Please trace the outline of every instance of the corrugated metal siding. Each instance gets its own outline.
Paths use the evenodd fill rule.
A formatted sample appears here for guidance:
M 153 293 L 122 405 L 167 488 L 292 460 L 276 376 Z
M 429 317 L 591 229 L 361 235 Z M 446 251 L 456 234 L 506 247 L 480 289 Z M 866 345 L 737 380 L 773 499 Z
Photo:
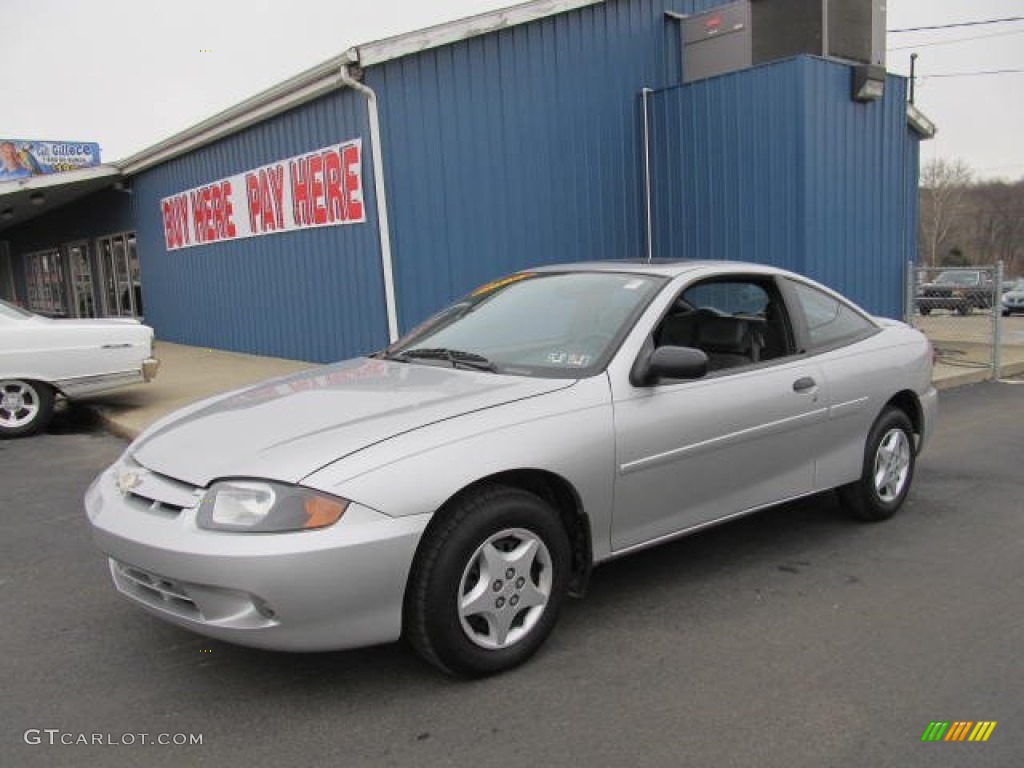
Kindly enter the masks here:
M 910 150 L 911 138 L 907 129 L 905 79 L 888 77 L 883 100 L 862 104 L 850 100 L 851 78 L 850 68 L 839 63 L 808 59 L 803 65 L 806 118 L 804 171 L 806 252 L 805 274 L 840 290 L 872 312 L 896 318 L 902 317 L 904 299 L 903 280 L 908 253 L 905 249 L 908 209 L 916 207 L 916 199 L 907 200 L 908 179 L 917 180 L 916 156 Z
M 387 181 L 393 238 L 400 325 L 405 330 L 449 300 L 502 273 L 534 265 L 565 261 L 634 257 L 644 253 L 640 92 L 643 87 L 660 87 L 680 80 L 681 55 L 678 23 L 665 18 L 664 11 L 692 12 L 715 2 L 613 1 L 388 62 L 366 70 L 367 83 L 380 93 Z
M 313 361 L 327 361 L 366 353 L 387 343 L 387 338 L 366 103 L 360 95 L 344 89 L 269 120 L 232 137 L 140 174 L 133 183 L 147 322 L 154 326 L 159 338 L 182 343 Z M 244 239 L 166 252 L 160 206 L 161 198 L 247 170 L 356 137 L 364 138 L 363 179 L 367 222 Z
M 665 256 L 725 258 L 771 263 L 801 272 L 845 293 L 870 311 L 898 318 L 902 311 L 902 273 L 915 236 L 917 168 L 916 141 L 906 127 L 904 80 L 890 76 L 882 101 L 862 105 L 850 100 L 850 66 L 808 56 L 661 91 L 652 97 L 655 254 Z
M 797 60 L 704 80 L 651 95 L 654 255 L 664 257 L 733 259 L 769 263 L 799 271 L 803 268 L 799 213 L 803 207 L 802 162 L 801 79 Z

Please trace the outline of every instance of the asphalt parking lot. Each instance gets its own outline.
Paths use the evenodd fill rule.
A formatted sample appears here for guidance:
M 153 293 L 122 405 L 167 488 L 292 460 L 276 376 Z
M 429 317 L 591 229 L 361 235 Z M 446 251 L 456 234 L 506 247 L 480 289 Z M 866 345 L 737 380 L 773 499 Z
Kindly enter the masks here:
M 1024 383 L 974 385 L 942 393 L 940 430 L 921 461 L 909 503 L 895 519 L 878 525 L 853 524 L 842 517 L 832 494 L 779 508 L 598 568 L 588 598 L 572 602 L 548 644 L 529 665 L 499 678 L 467 683 L 440 676 L 400 644 L 351 652 L 305 655 L 273 654 L 214 642 L 161 623 L 120 600 L 110 585 L 104 558 L 91 545 L 80 498 L 91 479 L 123 450 L 124 442 L 103 433 L 81 410 L 62 413 L 45 436 L 0 443 L 4 482 L 0 513 L 0 617 L 2 624 L 0 766 L 464 766 L 1012 766 L 1024 755 L 1024 556 L 1024 498 L 1020 478 L 1024 449 Z M 998 722 L 987 743 L 921 743 L 922 733 L 933 720 Z M 147 741 L 201 738 L 202 744 L 143 744 Z

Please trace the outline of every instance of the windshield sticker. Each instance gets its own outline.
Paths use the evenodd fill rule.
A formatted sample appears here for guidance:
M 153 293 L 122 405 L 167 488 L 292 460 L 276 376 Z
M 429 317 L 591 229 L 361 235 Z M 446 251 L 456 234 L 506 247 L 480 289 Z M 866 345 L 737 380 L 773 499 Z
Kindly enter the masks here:
M 627 282 L 623 286 L 623 290 L 631 290 L 629 291 L 637 290 L 645 284 L 643 280 L 638 279 Z
M 587 367 L 591 362 L 594 356 L 584 353 L 556 352 L 552 352 L 547 355 L 547 363 L 554 365 L 563 365 L 571 367 Z
M 472 292 L 471 296 L 477 296 L 489 293 L 513 283 L 535 276 L 535 273 L 519 273 L 496 280 L 479 287 Z

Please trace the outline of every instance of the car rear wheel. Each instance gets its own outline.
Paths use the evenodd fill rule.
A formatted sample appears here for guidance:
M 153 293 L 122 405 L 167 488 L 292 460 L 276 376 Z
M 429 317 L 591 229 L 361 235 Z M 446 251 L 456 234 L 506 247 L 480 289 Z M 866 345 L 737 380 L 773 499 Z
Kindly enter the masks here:
M 414 564 L 406 597 L 405 635 L 422 657 L 445 671 L 466 676 L 480 676 L 502 672 L 526 661 L 540 646 L 552 630 L 567 593 L 571 558 L 569 540 L 558 515 L 547 502 L 527 491 L 503 486 L 480 489 L 456 501 L 427 533 Z
M 53 389 L 47 384 L 31 380 L 5 379 L 0 381 L 0 438 L 7 438 L 33 434 L 44 429 L 52 416 L 55 394 Z
M 910 489 L 915 466 L 915 446 L 913 428 L 907 415 L 900 409 L 889 407 L 884 410 L 871 429 L 866 445 L 861 479 L 839 489 L 840 499 L 846 510 L 856 518 L 865 521 L 880 521 L 890 518 L 902 505 Z

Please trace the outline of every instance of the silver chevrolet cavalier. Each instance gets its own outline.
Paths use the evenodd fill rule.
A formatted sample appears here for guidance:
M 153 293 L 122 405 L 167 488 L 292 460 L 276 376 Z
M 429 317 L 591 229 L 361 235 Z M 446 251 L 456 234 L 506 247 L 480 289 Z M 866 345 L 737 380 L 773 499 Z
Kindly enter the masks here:
M 917 457 L 933 428 L 937 407 L 931 346 L 920 333 L 896 321 L 873 317 L 823 285 L 778 269 L 749 263 L 695 262 L 574 264 L 526 271 L 492 282 L 440 312 L 381 352 L 215 397 L 181 410 L 149 428 L 90 487 L 84 500 L 89 520 L 118 592 L 162 619 L 219 639 L 263 648 L 304 651 L 350 648 L 406 638 L 424 658 L 446 671 L 472 676 L 501 672 L 530 658 L 551 632 L 567 594 L 582 594 L 593 565 L 789 500 L 836 489 L 844 506 L 858 519 L 876 521 L 895 514 L 909 493 Z

